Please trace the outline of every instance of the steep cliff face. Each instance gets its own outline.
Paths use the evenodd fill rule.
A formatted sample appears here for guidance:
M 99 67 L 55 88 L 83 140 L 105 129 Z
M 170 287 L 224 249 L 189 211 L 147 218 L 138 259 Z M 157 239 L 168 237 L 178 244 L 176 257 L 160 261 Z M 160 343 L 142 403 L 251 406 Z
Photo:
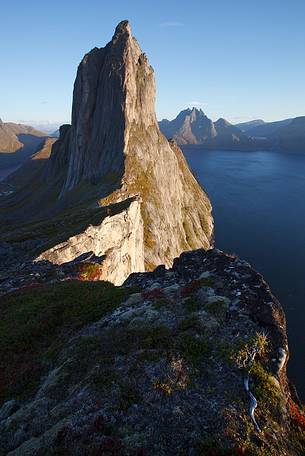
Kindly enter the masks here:
M 209 199 L 197 182 L 190 171 L 179 148 L 174 143 L 170 144 L 160 132 L 155 113 L 155 86 L 153 70 L 132 34 L 129 23 L 125 20 L 119 24 L 111 41 L 105 48 L 95 48 L 84 57 L 78 69 L 74 90 L 71 128 L 62 131 L 58 142 L 54 146 L 47 173 L 47 179 L 57 174 L 57 170 L 66 170 L 59 198 L 63 201 L 84 185 L 94 186 L 99 197 L 99 204 L 104 206 L 137 195 L 141 198 L 141 212 L 144 228 L 144 251 L 146 268 L 151 269 L 162 263 L 170 266 L 173 260 L 181 251 L 202 247 L 208 248 L 212 237 L 213 223 Z M 115 190 L 111 191 L 103 187 L 105 182 L 114 182 Z
M 144 129 L 152 126 L 156 127 L 156 121 L 154 104 L 155 100 L 155 90 L 152 69 L 149 65 L 137 42 L 131 33 L 130 24 L 126 21 L 122 21 L 117 27 L 111 41 L 103 48 L 95 48 L 85 55 L 79 66 L 74 86 L 72 115 L 71 138 L 69 149 L 69 158 L 67 175 L 63 187 L 62 194 L 72 189 L 83 180 L 89 180 L 95 183 L 109 174 L 123 175 L 125 157 L 130 152 L 128 144 L 134 123 Z

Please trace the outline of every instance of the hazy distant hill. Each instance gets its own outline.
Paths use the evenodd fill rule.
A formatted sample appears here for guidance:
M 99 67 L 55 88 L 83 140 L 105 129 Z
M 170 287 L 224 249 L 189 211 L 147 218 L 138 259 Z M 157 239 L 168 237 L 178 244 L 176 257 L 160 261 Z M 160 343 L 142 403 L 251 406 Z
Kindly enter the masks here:
M 59 133 L 59 127 L 57 130 L 53 131 L 50 135 L 50 137 L 55 138 L 59 138 L 60 134 Z
M 0 168 L 14 166 L 22 162 L 33 153 L 37 151 L 37 149 L 42 143 L 46 136 L 45 134 L 29 126 L 21 124 L 16 124 L 11 122 L 5 123 L 0 120 Z
M 194 108 L 181 111 L 175 119 L 171 121 L 164 119 L 159 122 L 160 129 L 167 138 L 173 138 L 178 144 L 183 145 L 191 144 L 196 145 L 203 145 L 209 147 L 239 148 L 240 147 L 246 148 L 252 145 L 253 141 L 238 128 L 222 118 L 214 122 L 205 115 L 201 109 Z
M 52 147 L 57 138 L 49 138 L 44 139 L 38 148 L 37 152 L 33 153 L 29 158 L 25 160 L 23 164 L 18 168 L 15 171 L 11 172 L 4 182 L 0 184 L 0 194 L 6 186 L 13 186 L 17 189 L 18 188 L 22 188 L 22 186 L 29 186 L 29 183 L 38 181 L 45 164 L 51 153 Z
M 278 129 L 291 123 L 292 119 L 286 119 L 284 120 L 272 122 L 268 122 L 261 124 L 247 130 L 247 135 L 254 137 L 258 137 L 262 138 L 263 137 L 269 139 L 273 136 L 274 136 Z
M 279 147 L 281 149 L 289 151 L 301 152 L 305 152 L 305 116 L 301 116 L 291 120 L 289 123 L 276 130 L 274 134 L 274 140 Z
M 216 131 L 216 135 L 211 143 L 213 145 L 220 147 L 230 147 L 235 146 L 248 147 L 253 144 L 253 140 L 246 135 L 237 127 L 233 125 L 225 119 L 221 118 L 214 122 L 214 127 Z
M 48 136 L 52 136 L 50 135 L 55 131 L 59 129 L 60 125 L 67 123 L 68 122 L 62 121 L 52 121 L 44 120 L 46 121 L 28 120 L 23 120 L 18 123 L 26 124 L 24 125 L 29 125 L 34 128 L 42 132 Z
M 253 120 L 246 122 L 244 122 L 236 124 L 234 125 L 237 127 L 243 132 L 246 132 L 251 129 L 258 126 L 265 124 L 264 120 L 260 119 L 255 119 L 257 120 Z
M 13 122 L 4 123 L 0 118 L 0 153 L 11 153 L 16 151 L 24 146 L 23 140 L 26 139 L 22 136 L 25 135 L 32 136 L 40 138 L 45 136 L 45 134 L 33 128 L 33 127 L 21 124 L 11 123 Z

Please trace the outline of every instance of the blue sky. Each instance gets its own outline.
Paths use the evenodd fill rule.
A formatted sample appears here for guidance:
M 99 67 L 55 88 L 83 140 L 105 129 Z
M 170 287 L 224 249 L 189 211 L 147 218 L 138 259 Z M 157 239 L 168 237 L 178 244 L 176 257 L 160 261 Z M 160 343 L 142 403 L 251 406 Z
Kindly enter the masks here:
M 1 52 L 0 95 L 0 117 L 5 121 L 45 120 L 62 122 L 70 119 L 73 84 L 78 64 L 84 53 L 95 46 L 102 47 L 111 39 L 116 24 L 123 19 L 129 19 L 134 33 L 155 70 L 157 85 L 157 118 L 173 118 L 180 110 L 192 105 L 200 107 L 213 119 L 223 116 L 233 122 L 259 118 L 270 120 L 286 118 L 305 114 L 305 0 L 279 0 L 223 0 L 213 1 L 199 0 L 127 1 L 67 0 L 47 2 L 33 0 L 1 1 L 0 48 Z

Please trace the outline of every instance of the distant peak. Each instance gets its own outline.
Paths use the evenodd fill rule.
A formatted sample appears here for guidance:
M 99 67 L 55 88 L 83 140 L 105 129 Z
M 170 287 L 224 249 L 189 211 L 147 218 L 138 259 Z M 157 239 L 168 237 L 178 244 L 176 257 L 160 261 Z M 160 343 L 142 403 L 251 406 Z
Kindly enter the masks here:
M 1 118 L 0 119 L 0 125 L 4 123 L 3 122 Z
M 131 36 L 131 28 L 130 24 L 128 20 L 122 20 L 117 26 L 114 33 L 113 40 L 116 40 L 125 35 L 130 36 Z
M 190 112 L 195 113 L 198 115 L 204 116 L 205 115 L 201 108 L 193 107 L 190 110 Z
M 217 125 L 222 125 L 227 126 L 231 125 L 230 122 L 229 123 L 226 119 L 222 118 L 220 118 L 214 123 Z
M 193 107 L 189 112 L 191 116 L 192 121 L 197 121 L 195 120 L 201 119 L 205 117 L 206 117 L 203 111 L 202 110 L 195 107 Z

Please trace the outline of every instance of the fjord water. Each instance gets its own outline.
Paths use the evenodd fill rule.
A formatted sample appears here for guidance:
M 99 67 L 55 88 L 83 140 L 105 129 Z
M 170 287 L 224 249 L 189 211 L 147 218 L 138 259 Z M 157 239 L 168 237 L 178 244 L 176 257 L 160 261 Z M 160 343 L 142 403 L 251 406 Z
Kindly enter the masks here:
M 215 221 L 215 235 L 216 247 L 227 252 L 233 252 L 247 261 L 263 275 L 285 310 L 287 321 L 290 352 L 289 371 L 290 378 L 296 386 L 300 397 L 305 398 L 305 155 L 295 154 L 286 154 L 278 152 L 208 151 L 197 148 L 183 147 L 183 151 L 189 164 L 197 178 L 207 191 L 212 202 Z

